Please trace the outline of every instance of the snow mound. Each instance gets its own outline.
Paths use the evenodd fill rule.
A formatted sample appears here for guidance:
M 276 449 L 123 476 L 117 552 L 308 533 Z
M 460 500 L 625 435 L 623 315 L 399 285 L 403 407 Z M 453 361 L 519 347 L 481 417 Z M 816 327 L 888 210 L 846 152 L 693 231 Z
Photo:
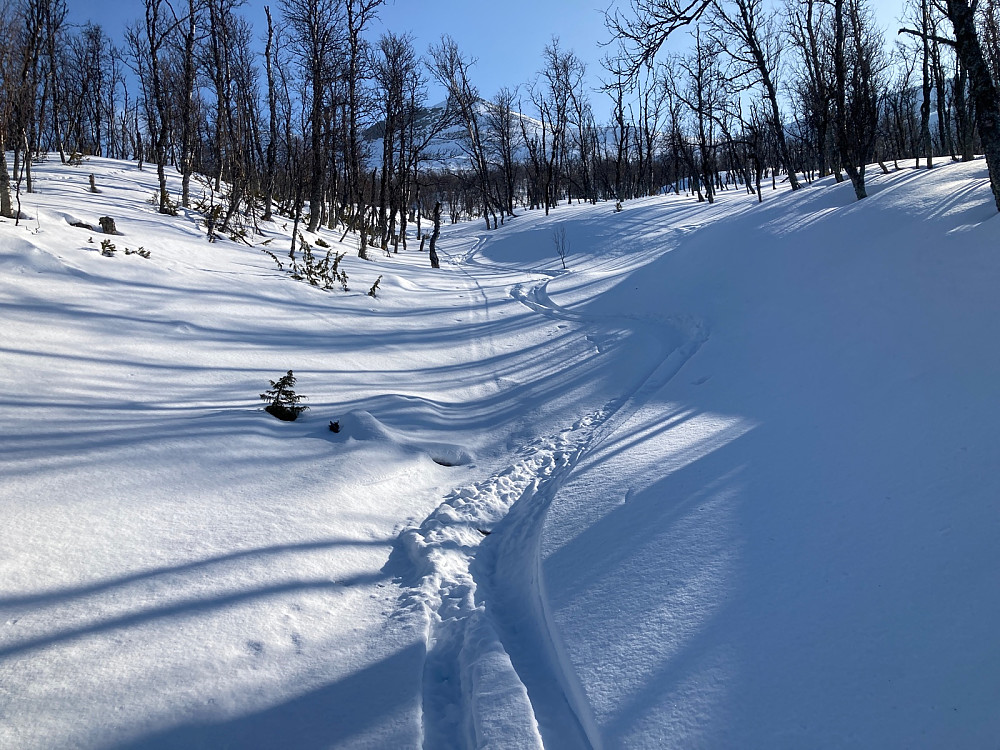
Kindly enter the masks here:
M 419 284 L 415 282 L 397 275 L 390 275 L 388 274 L 384 276 L 380 286 L 384 288 L 390 288 L 394 287 L 406 291 L 420 291 L 424 288 Z
M 387 426 L 369 412 L 364 410 L 353 410 L 344 415 L 339 421 L 340 430 L 338 434 L 340 439 L 367 442 L 390 443 L 427 454 L 434 462 L 444 466 L 453 466 L 473 464 L 474 457 L 469 451 L 458 445 L 448 443 L 424 441 L 404 435 L 402 431 Z
M 4 244 L 0 251 L 0 266 L 6 270 L 21 274 L 28 273 L 67 272 L 67 267 L 62 261 L 50 253 L 35 246 L 27 240 L 19 238 L 5 240 Z
M 389 441 L 398 442 L 398 435 L 367 411 L 359 410 L 350 412 L 340 419 L 340 435 L 346 438 L 361 441 Z
M 37 212 L 38 214 L 38 220 L 43 226 L 50 227 L 58 226 L 63 223 L 73 226 L 81 224 L 86 224 L 89 226 L 96 227 L 98 223 L 97 213 L 92 216 L 89 214 L 67 209 L 45 209 L 39 208 Z M 95 231 L 101 231 L 97 228 Z

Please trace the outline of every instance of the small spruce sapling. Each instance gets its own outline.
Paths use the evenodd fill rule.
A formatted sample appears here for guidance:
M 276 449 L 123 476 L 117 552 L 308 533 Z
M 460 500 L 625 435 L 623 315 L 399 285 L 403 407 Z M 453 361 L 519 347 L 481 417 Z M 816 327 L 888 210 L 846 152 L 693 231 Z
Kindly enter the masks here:
M 290 369 L 286 375 L 275 381 L 270 381 L 271 388 L 260 395 L 260 399 L 267 402 L 265 409 L 268 413 L 282 421 L 295 421 L 301 412 L 305 411 L 308 407 L 299 403 L 306 397 L 296 394 L 293 388 L 297 380 Z
M 377 292 L 382 276 L 380 275 L 376 280 L 368 292 L 367 295 L 373 298 L 377 298 Z

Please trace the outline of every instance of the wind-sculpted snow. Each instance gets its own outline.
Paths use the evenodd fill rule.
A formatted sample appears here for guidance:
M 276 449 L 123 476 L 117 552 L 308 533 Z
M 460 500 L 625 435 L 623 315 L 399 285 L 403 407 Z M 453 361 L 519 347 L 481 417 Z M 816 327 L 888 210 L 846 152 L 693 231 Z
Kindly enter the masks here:
M 473 455 L 461 446 L 444 443 L 415 441 L 386 426 L 370 413 L 363 410 L 349 411 L 337 421 L 338 435 L 334 440 L 387 442 L 427 454 L 436 463 L 446 466 L 456 466 L 469 464 L 474 461 Z
M 998 299 L 984 278 L 997 278 L 997 216 L 981 183 L 982 164 L 923 172 L 907 170 L 876 178 L 870 198 L 857 204 L 827 183 L 766 198 L 763 206 L 701 226 L 631 279 L 604 290 L 599 304 L 568 304 L 571 310 L 627 309 L 640 318 L 670 306 L 711 334 L 673 378 L 650 384 L 638 409 L 580 462 L 548 512 L 541 547 L 550 608 L 606 745 L 614 747 L 977 747 L 1000 726 L 984 695 L 998 693 L 997 654 L 984 622 L 1000 613 L 997 597 L 982 597 L 982 572 L 996 567 L 1000 526 L 987 510 L 997 489 L 991 465 L 996 432 L 990 380 L 1000 361 L 978 343 L 997 334 Z

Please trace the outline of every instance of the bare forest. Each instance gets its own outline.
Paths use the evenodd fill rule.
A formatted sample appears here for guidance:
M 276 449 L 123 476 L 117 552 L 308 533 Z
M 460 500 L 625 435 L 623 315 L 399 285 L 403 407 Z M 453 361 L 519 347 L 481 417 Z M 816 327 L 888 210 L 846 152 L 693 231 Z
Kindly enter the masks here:
M 266 10 L 266 27 L 254 28 L 241 3 L 230 0 L 146 0 L 122 38 L 111 38 L 98 24 L 70 25 L 66 0 L 0 0 L 0 215 L 18 218 L 21 198 L 32 191 L 32 166 L 45 158 L 75 163 L 94 155 L 131 161 L 158 174 L 159 191 L 149 199 L 160 213 L 191 209 L 203 214 L 208 237 L 247 238 L 264 221 L 294 222 L 295 232 L 323 227 L 358 236 L 359 254 L 400 251 L 414 235 L 423 249 L 433 223 L 475 219 L 494 229 L 522 209 L 553 210 L 566 201 L 615 202 L 665 192 L 685 193 L 711 203 L 720 190 L 743 190 L 764 200 L 768 190 L 797 188 L 825 175 L 850 181 L 858 200 L 866 197 L 865 166 L 875 164 L 886 173 L 907 163 L 930 170 L 937 160 L 968 160 L 985 153 L 995 198 L 1000 209 L 1000 109 L 995 83 L 1000 72 L 1000 5 L 994 0 L 906 0 L 899 29 L 880 29 L 866 0 L 693 0 L 634 0 L 609 9 L 602 66 L 594 71 L 555 35 L 539 54 L 537 75 L 487 95 L 476 87 L 475 55 L 446 35 L 423 50 L 405 30 L 376 37 L 371 30 L 383 0 L 282 0 Z M 167 190 L 167 173 L 182 175 L 180 194 Z M 593 113 L 598 100 L 611 116 L 600 122 Z

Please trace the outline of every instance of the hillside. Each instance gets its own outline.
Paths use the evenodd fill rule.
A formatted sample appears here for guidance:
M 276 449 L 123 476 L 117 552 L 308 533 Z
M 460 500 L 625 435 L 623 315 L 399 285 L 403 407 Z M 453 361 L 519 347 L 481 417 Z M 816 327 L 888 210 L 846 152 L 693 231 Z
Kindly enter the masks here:
M 210 245 L 195 211 L 162 217 L 149 203 L 155 172 L 96 158 L 75 169 L 50 161 L 37 167 L 38 193 L 22 197 L 27 221 L 0 221 L 0 361 L 8 384 L 0 411 L 0 748 L 630 747 L 984 747 L 1000 734 L 1000 648 L 993 632 L 1000 617 L 998 479 L 1000 332 L 1000 229 L 981 161 L 870 176 L 870 199 L 854 203 L 850 186 L 821 181 L 797 193 L 723 193 L 712 207 L 678 195 L 631 202 L 618 214 L 607 204 L 527 212 L 491 233 L 480 222 L 444 228 L 440 272 L 415 249 L 365 262 L 333 232 L 321 237 L 344 256 L 350 291 L 326 291 L 289 278 L 262 249 L 286 259 L 291 222 L 268 225 L 252 245 L 223 239 Z M 309 408 L 296 423 L 264 414 L 258 394 L 290 369 Z M 102 233 L 70 226 L 115 217 L 114 257 L 101 255 Z M 565 272 L 552 246 L 555 227 L 564 227 L 570 247 Z

